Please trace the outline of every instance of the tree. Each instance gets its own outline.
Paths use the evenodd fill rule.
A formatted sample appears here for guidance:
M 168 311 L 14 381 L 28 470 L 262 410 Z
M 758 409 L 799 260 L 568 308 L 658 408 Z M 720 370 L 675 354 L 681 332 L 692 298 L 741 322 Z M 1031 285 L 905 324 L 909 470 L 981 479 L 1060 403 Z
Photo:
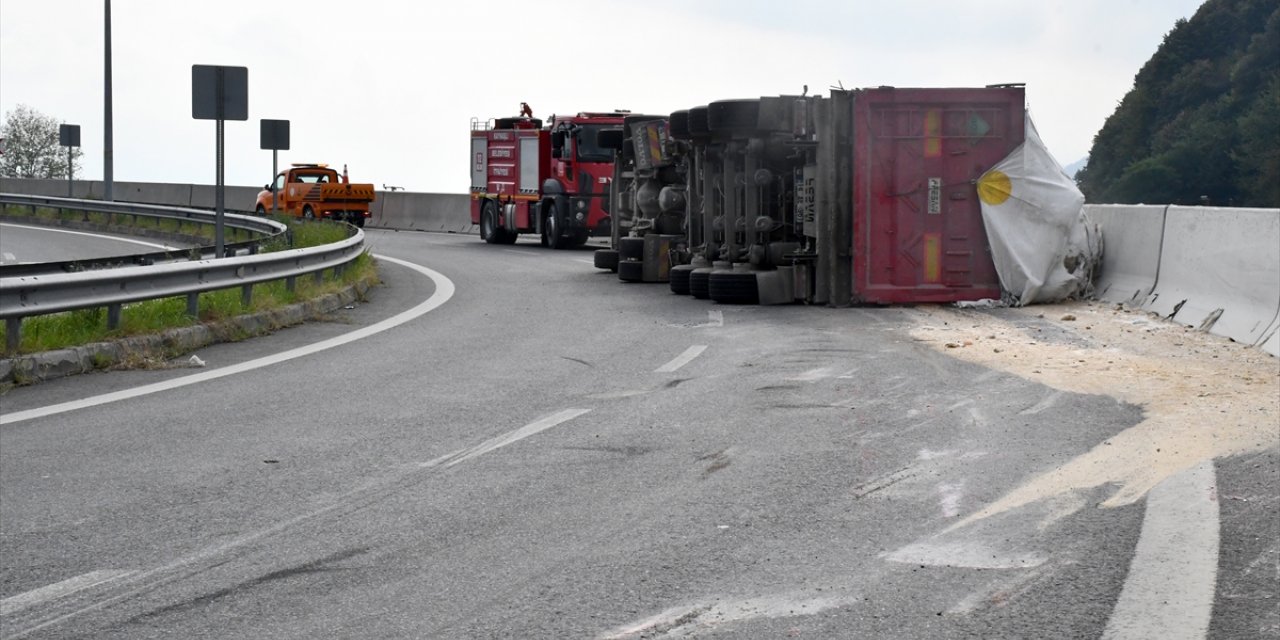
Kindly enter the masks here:
M 0 158 L 0 176 L 16 178 L 31 178 L 48 179 L 68 177 L 68 158 L 67 149 L 60 146 L 59 141 L 60 122 L 51 116 L 47 116 L 26 105 L 19 105 L 6 115 L 5 122 L 0 129 L 0 137 L 4 137 L 4 151 Z M 74 148 L 71 155 L 71 172 L 78 170 L 82 150 Z

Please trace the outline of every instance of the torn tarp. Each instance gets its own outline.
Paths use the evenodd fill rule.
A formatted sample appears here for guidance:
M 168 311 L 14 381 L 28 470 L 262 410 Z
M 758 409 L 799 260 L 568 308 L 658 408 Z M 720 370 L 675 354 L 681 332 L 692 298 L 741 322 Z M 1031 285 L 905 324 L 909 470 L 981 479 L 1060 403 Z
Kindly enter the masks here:
M 984 223 L 997 272 L 1004 290 L 1014 305 L 1053 302 L 1087 295 L 1091 286 L 1092 273 L 1101 256 L 1101 241 L 1099 231 L 1083 214 L 1084 196 L 1044 146 L 1028 114 L 1024 144 L 978 179 L 978 187 Z

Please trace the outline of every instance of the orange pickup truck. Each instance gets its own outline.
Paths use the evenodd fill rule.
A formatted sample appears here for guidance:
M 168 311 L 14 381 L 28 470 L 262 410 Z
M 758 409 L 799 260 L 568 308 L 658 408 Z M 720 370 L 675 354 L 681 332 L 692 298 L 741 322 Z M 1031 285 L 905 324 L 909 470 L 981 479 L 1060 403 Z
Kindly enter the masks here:
M 345 168 L 342 174 L 324 164 L 293 164 L 290 168 L 279 173 L 272 184 L 265 185 L 263 190 L 257 195 L 255 211 L 260 216 L 272 210 L 273 191 L 276 198 L 275 207 L 284 214 L 308 219 L 325 218 L 348 222 L 358 227 L 363 227 L 366 218 L 370 217 L 370 205 L 375 199 L 374 184 L 350 184 Z

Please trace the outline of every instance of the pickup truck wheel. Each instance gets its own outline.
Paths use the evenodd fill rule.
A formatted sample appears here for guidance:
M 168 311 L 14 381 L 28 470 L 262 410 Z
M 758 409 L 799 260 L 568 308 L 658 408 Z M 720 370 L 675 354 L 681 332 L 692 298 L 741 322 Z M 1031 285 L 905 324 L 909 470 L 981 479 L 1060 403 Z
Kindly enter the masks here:
M 303 207 L 302 214 L 302 218 L 309 220 L 315 220 L 315 215 L 314 210 L 308 205 Z
M 262 205 L 258 205 L 255 210 L 256 215 L 261 217 L 265 217 L 266 213 L 265 209 Z

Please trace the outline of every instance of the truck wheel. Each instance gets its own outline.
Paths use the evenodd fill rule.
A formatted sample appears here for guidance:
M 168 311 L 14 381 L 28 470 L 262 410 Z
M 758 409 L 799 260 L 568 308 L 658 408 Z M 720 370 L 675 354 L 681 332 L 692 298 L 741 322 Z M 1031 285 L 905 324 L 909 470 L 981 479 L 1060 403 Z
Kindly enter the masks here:
M 690 278 L 692 271 L 696 268 L 691 264 L 682 264 L 672 267 L 669 271 L 669 282 L 671 291 L 676 294 L 683 295 L 690 295 Z
M 599 249 L 594 254 L 594 266 L 599 269 L 606 269 L 616 273 L 619 263 L 619 255 L 616 250 L 608 249 Z
M 572 242 L 571 239 L 564 238 L 564 233 L 559 218 L 556 214 L 554 203 L 547 210 L 544 228 L 546 231 L 547 242 L 550 247 L 558 250 L 568 248 Z
M 258 205 L 255 210 L 256 215 L 262 217 L 266 217 L 266 210 L 262 205 Z
M 733 304 L 758 304 L 759 300 L 756 276 L 754 272 L 714 272 L 709 275 L 709 297 L 718 303 Z
M 353 224 L 358 228 L 363 228 L 365 224 L 365 219 L 363 215 L 357 215 L 353 216 Z
M 687 128 L 691 136 L 704 136 L 709 133 L 707 116 L 708 110 L 708 106 L 700 106 L 689 109 L 687 121 Z
M 643 282 L 643 269 L 644 263 L 640 261 L 627 261 L 619 261 L 617 272 L 620 280 L 630 282 Z
M 497 244 L 502 243 L 501 235 L 505 235 L 505 230 L 502 230 L 497 227 L 497 216 L 496 207 L 492 200 L 485 199 L 483 203 L 481 209 L 480 231 L 481 237 L 485 242 L 492 244 Z
M 690 272 L 690 294 L 697 299 L 707 299 L 710 297 L 709 292 L 709 276 L 712 270 L 711 268 L 700 268 Z
M 644 239 L 640 237 L 627 236 L 619 239 L 619 247 L 618 252 L 621 259 L 625 260 L 629 259 L 642 260 L 644 251 Z
M 750 100 L 726 100 L 709 103 L 707 112 L 708 128 L 712 131 L 753 131 L 758 128 L 759 110 L 759 99 Z
M 311 206 L 308 205 L 303 207 L 302 213 L 302 217 L 307 220 L 315 220 L 315 215 L 314 211 Z
M 680 140 L 689 140 L 691 137 L 689 127 L 689 120 L 690 112 L 687 110 L 679 110 L 671 113 L 668 119 L 668 133 L 670 137 Z

